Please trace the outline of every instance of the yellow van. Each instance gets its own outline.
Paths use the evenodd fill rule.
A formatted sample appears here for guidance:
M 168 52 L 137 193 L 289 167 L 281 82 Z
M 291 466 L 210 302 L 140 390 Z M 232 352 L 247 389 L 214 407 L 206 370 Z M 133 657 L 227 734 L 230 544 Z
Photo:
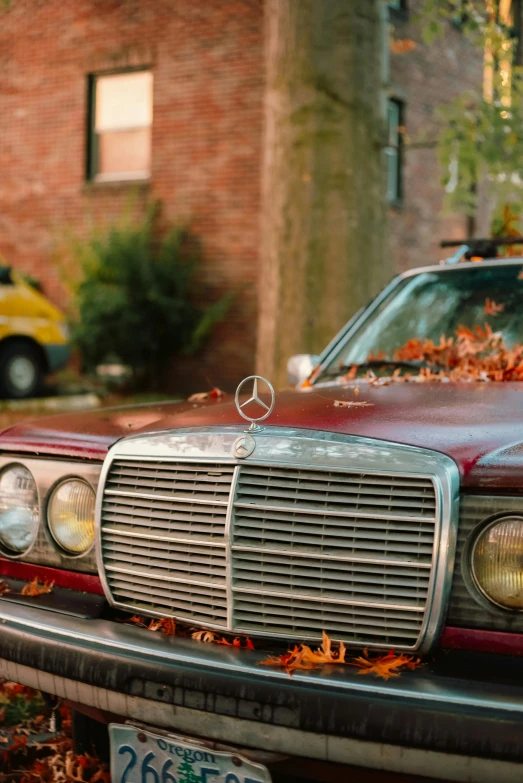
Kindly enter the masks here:
M 45 374 L 61 368 L 68 360 L 70 353 L 68 330 L 64 314 L 45 297 L 7 266 L 0 266 L 0 397 L 19 398 L 31 397 L 38 393 Z

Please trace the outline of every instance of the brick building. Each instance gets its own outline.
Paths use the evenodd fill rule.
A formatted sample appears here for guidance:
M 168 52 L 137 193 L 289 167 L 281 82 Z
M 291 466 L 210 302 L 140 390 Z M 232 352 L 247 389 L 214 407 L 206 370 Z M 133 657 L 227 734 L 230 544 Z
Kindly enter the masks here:
M 206 283 L 216 291 L 234 288 L 240 293 L 226 323 L 219 326 L 202 362 L 192 365 L 193 387 L 223 384 L 229 388 L 254 367 L 259 231 L 260 170 L 263 116 L 263 0 L 11 0 L 9 7 L 0 10 L 0 253 L 9 264 L 38 278 L 49 297 L 63 306 L 68 294 L 57 252 L 63 232 L 86 233 L 94 223 L 115 221 L 133 198 L 135 209 L 160 198 L 164 217 L 169 221 L 188 220 L 203 244 Z M 400 36 L 413 38 L 417 46 L 406 54 L 391 55 L 387 89 L 391 127 L 386 157 L 389 170 L 390 246 L 398 271 L 439 257 L 437 242 L 442 236 L 466 231 L 464 218 L 441 218 L 442 194 L 434 149 L 417 147 L 404 154 L 396 126 L 407 125 L 411 137 L 430 125 L 437 106 L 482 79 L 481 57 L 469 47 L 458 29 L 450 28 L 442 43 L 428 49 L 421 43 L 408 18 L 420 0 L 411 0 L 407 9 L 401 0 L 390 0 L 390 14 Z

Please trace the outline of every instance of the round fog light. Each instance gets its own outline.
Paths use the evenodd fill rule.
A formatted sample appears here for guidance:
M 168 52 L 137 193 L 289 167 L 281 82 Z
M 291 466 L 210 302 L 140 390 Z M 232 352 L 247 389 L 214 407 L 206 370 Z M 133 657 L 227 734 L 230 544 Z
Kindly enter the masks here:
M 95 493 L 89 484 L 80 479 L 67 479 L 57 486 L 53 491 L 47 507 L 47 520 L 49 529 L 56 543 L 67 553 L 73 555 L 79 555 L 84 553 L 92 546 L 94 539 L 94 523 Z
M 493 603 L 506 609 L 523 610 L 523 517 L 515 516 L 508 516 L 493 522 L 481 532 L 473 546 L 472 555 L 472 573 L 478 588 Z
M 7 554 L 17 555 L 24 554 L 31 546 L 37 534 L 39 521 L 38 497 L 36 484 L 29 470 L 21 465 L 13 465 L 3 470 L 0 476 L 0 544 Z

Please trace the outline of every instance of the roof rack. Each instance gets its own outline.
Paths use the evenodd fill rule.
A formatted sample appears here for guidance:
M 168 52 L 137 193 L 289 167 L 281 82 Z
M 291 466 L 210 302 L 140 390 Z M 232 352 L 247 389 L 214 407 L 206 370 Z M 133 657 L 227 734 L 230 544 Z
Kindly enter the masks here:
M 497 247 L 511 245 L 523 245 L 523 236 L 510 236 L 506 237 L 480 238 L 470 238 L 463 240 L 442 240 L 439 246 L 443 248 L 458 247 L 457 251 L 444 260 L 445 264 L 458 264 L 463 258 L 470 259 L 474 257 L 487 258 L 497 258 Z

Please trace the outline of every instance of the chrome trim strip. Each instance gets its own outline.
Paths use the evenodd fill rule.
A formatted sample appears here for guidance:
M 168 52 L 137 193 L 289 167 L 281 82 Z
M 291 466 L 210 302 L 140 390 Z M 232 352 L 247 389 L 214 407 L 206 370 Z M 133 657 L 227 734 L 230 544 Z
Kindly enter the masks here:
M 438 264 L 434 264 L 422 267 L 418 267 L 402 272 L 398 277 L 402 279 L 414 276 L 421 273 L 430 272 L 450 272 L 456 270 L 485 268 L 486 267 L 513 266 L 519 266 L 523 265 L 523 257 L 512 257 L 508 258 L 501 258 L 487 259 L 480 262 L 474 262 L 469 260 L 461 262 L 458 264 L 446 264 L 444 261 Z
M 290 598 L 298 600 L 321 602 L 322 603 L 329 603 L 347 606 L 358 606 L 383 609 L 388 609 L 417 612 L 425 612 L 426 607 L 417 607 L 397 604 L 359 601 L 355 600 L 339 599 L 295 593 L 271 591 L 266 589 L 262 590 L 235 587 L 233 592 L 238 593 L 253 594 L 267 596 L 274 596 L 282 598 Z
M 386 565 L 417 568 L 428 569 L 432 569 L 432 563 L 419 563 L 408 561 L 390 560 L 384 559 L 364 558 L 352 556 L 324 554 L 320 554 L 301 552 L 297 552 L 293 555 L 291 550 L 287 549 L 275 549 L 264 548 L 263 552 L 269 554 L 281 555 L 282 554 L 290 555 L 302 558 L 336 560 L 366 564 L 377 565 Z M 234 551 L 260 552 L 260 548 L 235 545 L 231 548 Z
M 222 506 L 226 507 L 228 505 L 228 501 L 223 501 L 215 500 L 213 501 L 194 498 L 190 496 L 170 495 L 152 494 L 137 492 L 130 492 L 108 489 L 106 489 L 104 494 L 106 495 L 154 500 L 166 501 L 170 502 L 178 500 L 183 503 L 184 502 L 200 505 Z
M 203 587 L 211 587 L 216 589 L 225 590 L 225 585 L 221 584 L 214 584 L 210 582 L 206 582 L 187 578 L 182 579 L 170 576 L 154 575 L 145 573 L 142 571 L 134 569 L 132 570 L 106 565 L 106 569 L 114 573 L 121 573 L 133 576 L 143 576 L 147 578 L 172 583 L 190 584 Z
M 234 600 L 232 584 L 233 580 L 231 546 L 232 541 L 231 536 L 231 529 L 234 507 L 235 494 L 240 472 L 240 467 L 238 464 L 234 470 L 230 490 L 228 507 L 225 524 L 226 558 L 226 589 L 227 611 L 227 630 L 233 630 L 234 604 Z
M 435 522 L 436 518 L 424 517 L 419 517 L 404 515 L 385 515 L 377 513 L 373 514 L 366 512 L 338 511 L 327 507 L 323 509 L 310 508 L 296 505 L 278 506 L 271 503 L 264 504 L 255 504 L 235 502 L 235 508 L 244 508 L 257 510 L 281 512 L 288 513 L 289 511 L 299 513 L 323 516 L 329 516 L 370 519 L 412 522 L 425 522 L 428 524 Z
M 104 526 L 102 529 L 103 532 L 107 532 L 129 538 L 143 538 L 147 540 L 156 540 L 169 543 L 191 544 L 197 546 L 225 548 L 227 544 L 223 543 L 223 538 L 219 539 L 210 539 L 205 540 L 176 537 L 170 537 L 153 534 L 147 534 L 134 532 L 122 531 L 110 527 Z

